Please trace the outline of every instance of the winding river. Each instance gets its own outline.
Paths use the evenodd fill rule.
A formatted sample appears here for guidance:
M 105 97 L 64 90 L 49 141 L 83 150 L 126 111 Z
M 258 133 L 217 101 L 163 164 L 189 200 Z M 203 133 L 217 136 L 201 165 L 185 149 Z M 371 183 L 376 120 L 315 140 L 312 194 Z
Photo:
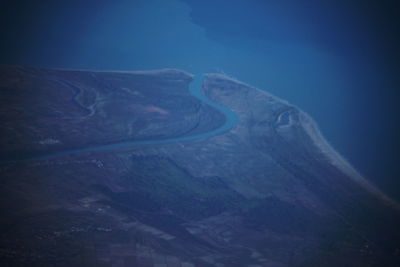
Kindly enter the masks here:
M 1 161 L 0 164 L 10 163 L 27 162 L 51 159 L 63 156 L 79 154 L 80 153 L 89 152 L 106 151 L 142 145 L 161 144 L 171 143 L 183 141 L 187 141 L 205 138 L 217 135 L 226 132 L 235 126 L 238 122 L 238 118 L 236 114 L 227 108 L 211 101 L 203 95 L 201 89 L 202 87 L 203 75 L 196 75 L 188 87 L 191 94 L 202 102 L 216 109 L 225 115 L 225 123 L 218 128 L 211 131 L 190 136 L 186 136 L 166 139 L 154 140 L 127 141 L 104 145 L 100 145 L 83 148 L 74 149 L 57 152 L 39 156 L 30 158 L 13 160 Z

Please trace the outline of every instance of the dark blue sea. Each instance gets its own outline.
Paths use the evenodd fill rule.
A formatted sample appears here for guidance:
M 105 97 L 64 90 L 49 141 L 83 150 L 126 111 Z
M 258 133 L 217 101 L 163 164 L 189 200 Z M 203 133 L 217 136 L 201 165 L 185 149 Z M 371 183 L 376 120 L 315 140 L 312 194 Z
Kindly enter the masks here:
M 196 74 L 215 72 L 224 74 L 269 92 L 292 103 L 310 114 L 316 121 L 327 140 L 362 173 L 387 192 L 398 197 L 400 193 L 399 168 L 397 163 L 399 114 L 397 106 L 399 83 L 398 21 L 394 1 L 309 1 L 248 0 L 244 1 L 206 0 L 179 0 L 59 1 L 47 1 L 1 1 L 1 25 L 0 63 L 56 68 L 108 70 L 144 70 L 166 68 L 177 68 Z

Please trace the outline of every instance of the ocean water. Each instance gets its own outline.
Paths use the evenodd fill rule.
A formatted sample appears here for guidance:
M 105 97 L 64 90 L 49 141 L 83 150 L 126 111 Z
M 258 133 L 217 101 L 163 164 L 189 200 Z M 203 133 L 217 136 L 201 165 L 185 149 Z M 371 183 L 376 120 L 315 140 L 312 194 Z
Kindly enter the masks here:
M 397 33 L 398 23 L 390 1 L 383 1 L 379 4 L 371 1 L 266 1 L 259 0 L 237 1 L 156 0 L 84 1 L 2 1 L 0 63 L 57 68 L 108 70 L 145 70 L 165 68 L 182 69 L 197 75 L 207 72 L 217 72 L 222 73 L 269 92 L 290 102 L 310 114 L 316 121 L 327 140 L 362 173 L 388 193 L 396 197 L 400 196 L 399 168 L 395 157 L 400 144 L 397 139 L 399 119 L 396 100 L 399 81 L 396 74 L 398 69 Z

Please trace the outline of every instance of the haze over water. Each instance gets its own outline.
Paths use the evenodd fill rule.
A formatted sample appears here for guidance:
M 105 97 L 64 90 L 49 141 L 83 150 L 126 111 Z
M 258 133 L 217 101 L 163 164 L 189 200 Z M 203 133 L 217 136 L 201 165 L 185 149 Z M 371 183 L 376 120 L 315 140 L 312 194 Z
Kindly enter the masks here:
M 281 1 L 197 1 L 193 0 L 109 1 L 80 1 L 75 0 L 62 3 L 55 1 L 23 1 L 3 4 L 2 26 L 1 63 L 57 68 L 111 70 L 142 70 L 166 68 L 179 68 L 195 74 L 207 72 L 221 72 L 287 100 L 307 112 L 315 119 L 327 140 L 358 169 L 381 188 L 399 199 L 400 195 L 396 154 L 398 147 L 397 134 L 398 112 L 396 105 L 398 82 L 396 75 L 398 53 L 396 47 L 397 42 L 395 16 L 390 11 L 390 5 L 384 1 L 378 8 L 367 1 L 323 1 Z

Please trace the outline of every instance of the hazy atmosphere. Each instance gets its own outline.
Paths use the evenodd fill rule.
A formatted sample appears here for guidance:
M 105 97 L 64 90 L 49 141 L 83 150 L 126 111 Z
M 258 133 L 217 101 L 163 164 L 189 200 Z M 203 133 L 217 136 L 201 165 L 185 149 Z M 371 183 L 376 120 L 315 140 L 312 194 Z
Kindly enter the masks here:
M 105 70 L 143 70 L 165 68 L 179 68 L 193 73 L 212 72 L 221 72 L 276 95 L 303 109 L 315 119 L 327 140 L 362 173 L 384 190 L 398 199 L 400 192 L 399 166 L 397 161 L 399 112 L 397 106 L 399 83 L 398 20 L 394 1 L 264 1 L 260 0 L 236 1 L 153 0 L 149 1 L 74 1 L 1 1 L 1 44 L 0 63 L 57 68 Z
M 121 0 L 15 1 L 0 1 L 0 246 L 0 266 L 147 267 L 339 267 L 398 267 L 400 262 L 400 167 L 398 163 L 400 114 L 398 106 L 400 83 L 400 23 L 396 1 L 320 0 Z

